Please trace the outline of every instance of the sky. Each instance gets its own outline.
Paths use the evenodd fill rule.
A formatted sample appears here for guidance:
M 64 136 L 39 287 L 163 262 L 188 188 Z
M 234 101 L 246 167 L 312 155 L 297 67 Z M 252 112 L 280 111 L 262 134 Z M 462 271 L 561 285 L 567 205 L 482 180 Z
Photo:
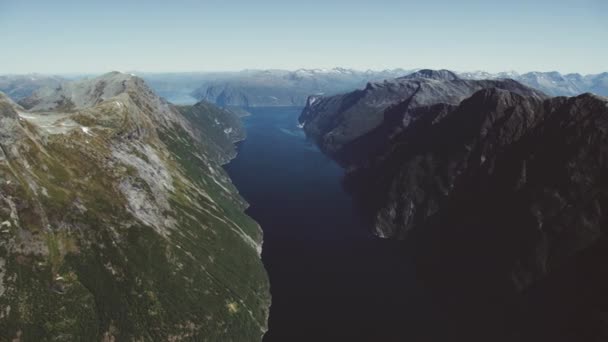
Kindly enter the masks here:
M 283 69 L 343 67 L 359 69 L 422 68 L 443 68 L 459 71 L 550 71 L 592 73 L 608 71 L 608 0 L 518 0 L 486 1 L 424 0 L 308 0 L 304 1 L 276 0 L 141 0 L 78 0 L 0 0 L 0 74 L 39 73 L 96 73 L 114 70 L 160 72 L 199 71 L 222 71 L 248 69 Z

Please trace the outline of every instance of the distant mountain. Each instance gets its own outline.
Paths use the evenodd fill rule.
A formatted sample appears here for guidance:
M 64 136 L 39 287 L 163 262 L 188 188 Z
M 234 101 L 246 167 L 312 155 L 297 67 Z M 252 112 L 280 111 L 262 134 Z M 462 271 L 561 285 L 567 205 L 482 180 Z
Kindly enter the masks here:
M 348 92 L 364 86 L 369 81 L 380 81 L 404 76 L 413 72 L 401 69 L 378 71 L 362 71 L 340 68 L 332 69 L 302 69 L 294 71 L 276 70 L 249 70 L 232 73 L 220 73 L 200 75 L 201 86 L 191 92 L 191 96 L 200 100 L 205 100 L 225 107 L 288 106 L 304 106 L 307 96 L 316 94 L 329 95 Z M 510 78 L 553 96 L 573 96 L 588 92 L 608 96 L 608 73 L 583 76 L 579 74 L 572 74 L 562 75 L 556 72 L 532 72 L 521 74 L 512 71 L 498 73 L 476 72 L 458 73 L 459 77 L 464 79 L 491 80 Z
M 515 72 L 506 72 L 494 74 L 480 71 L 476 72 L 459 73 L 459 77 L 470 79 L 494 79 L 511 78 L 531 87 L 538 89 L 552 96 L 575 96 L 583 93 L 590 92 L 604 96 L 608 96 L 608 73 L 603 73 L 583 76 L 576 73 L 563 75 L 558 72 L 529 72 L 521 75 Z
M 416 110 L 438 103 L 454 105 L 481 89 L 495 87 L 543 99 L 546 95 L 510 79 L 500 80 L 465 80 L 448 70 L 421 70 L 406 76 L 381 82 L 370 82 L 364 89 L 340 95 L 326 97 L 322 96 L 311 96 L 300 117 L 300 121 L 308 135 L 314 138 L 324 150 L 346 166 L 362 162 L 370 155 L 374 155 L 386 147 L 389 139 L 417 119 Z
M 473 322 L 493 322 L 497 325 L 482 340 L 527 341 L 551 340 L 558 341 L 600 340 L 605 336 L 607 303 L 604 299 L 608 280 L 605 265 L 608 260 L 608 241 L 605 228 L 608 221 L 608 186 L 604 176 L 608 170 L 608 98 L 587 94 L 571 97 L 550 97 L 510 79 L 473 81 L 462 79 L 447 71 L 424 70 L 413 75 L 379 83 L 370 83 L 365 89 L 332 97 L 311 96 L 300 118 L 305 131 L 327 153 L 343 164 L 347 171 L 345 183 L 379 236 L 404 240 L 409 251 L 415 254 L 422 282 L 452 302 L 458 313 L 465 304 L 474 315 Z
M 208 101 L 226 107 L 232 106 L 239 107 L 282 106 L 305 106 L 308 95 L 315 94 L 324 94 L 329 95 L 352 90 L 362 86 L 371 80 L 380 80 L 406 75 L 407 71 L 400 69 L 380 71 L 358 71 L 350 69 L 335 68 L 333 69 L 300 69 L 295 71 L 275 70 L 252 70 L 235 73 L 206 82 L 192 93 L 195 98 Z
M 66 80 L 65 79 L 57 76 L 53 76 L 34 74 L 28 75 L 8 75 L 0 76 L 0 92 L 3 92 L 15 101 L 22 99 L 29 96 L 37 90 L 44 87 L 56 87 Z
M 176 107 L 158 96 L 139 77 L 114 72 L 98 77 L 81 80 L 39 90 L 18 105 L 0 92 L 0 284 L 0 340 L 42 341 L 50 338 L 73 341 L 172 340 L 259 341 L 266 330 L 270 300 L 268 279 L 260 259 L 262 234 L 258 224 L 243 213 L 248 204 L 240 197 L 221 165 L 235 155 L 234 142 L 243 139 L 244 133 L 238 117 L 231 112 L 207 103 Z
M 191 94 L 204 84 L 212 80 L 221 79 L 234 73 L 228 72 L 190 72 L 168 73 L 133 72 L 138 76 L 145 80 L 148 85 L 160 96 L 177 105 L 190 105 L 199 101 Z
M 322 94 L 331 95 L 351 91 L 365 86 L 367 82 L 401 77 L 419 69 L 408 70 L 400 69 L 377 71 L 363 71 L 341 68 L 332 69 L 301 69 L 293 71 L 281 70 L 246 70 L 235 72 L 193 72 L 163 73 L 133 72 L 143 79 L 158 94 L 174 104 L 183 105 L 191 105 L 201 100 L 227 107 L 268 106 L 304 106 L 308 95 Z M 510 78 L 554 96 L 573 96 L 586 92 L 591 92 L 600 95 L 608 96 L 608 73 L 589 75 L 572 74 L 562 75 L 556 72 L 532 72 L 521 74 L 513 71 L 509 72 L 492 73 L 477 71 L 457 73 L 459 77 L 466 79 L 499 79 Z M 33 75 L 12 75 L 0 76 L 0 90 L 16 101 L 21 100 L 41 88 L 58 86 L 70 79 L 79 79 L 92 76 L 83 75 L 66 77 L 31 74 Z

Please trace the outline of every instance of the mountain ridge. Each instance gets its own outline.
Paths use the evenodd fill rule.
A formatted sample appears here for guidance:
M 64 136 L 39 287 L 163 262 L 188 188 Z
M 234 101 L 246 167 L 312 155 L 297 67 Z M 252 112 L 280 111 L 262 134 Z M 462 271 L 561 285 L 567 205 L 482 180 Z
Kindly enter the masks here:
M 410 115 L 412 109 L 437 103 L 456 104 L 476 91 L 488 87 L 499 87 L 541 98 L 547 95 L 512 80 L 467 80 L 456 77 L 454 73 L 441 73 L 423 72 L 409 77 L 403 77 L 376 83 L 368 83 L 365 89 L 331 97 L 311 96 L 299 119 L 306 133 L 317 141 L 323 150 L 331 155 L 347 168 L 352 163 L 357 164 L 365 155 L 385 148 L 387 138 L 409 125 L 417 117 Z
M 402 239 L 415 256 L 423 282 L 455 307 L 445 309 L 457 314 L 462 305 L 469 305 L 472 317 L 463 318 L 471 330 L 485 335 L 480 340 L 503 337 L 504 322 L 513 322 L 506 334 L 528 338 L 521 324 L 536 325 L 537 340 L 574 335 L 571 331 L 602 331 L 605 303 L 588 299 L 602 297 L 601 287 L 583 283 L 576 286 L 587 289 L 584 295 L 550 279 L 576 279 L 576 269 L 584 269 L 587 276 L 604 284 L 602 266 L 608 259 L 598 256 L 596 260 L 579 257 L 584 254 L 601 255 L 607 217 L 603 209 L 608 205 L 608 190 L 602 176 L 608 167 L 605 147 L 608 143 L 608 98 L 589 93 L 573 97 L 550 97 L 512 80 L 481 81 L 478 89 L 466 88 L 466 80 L 427 80 L 419 76 L 415 80 L 386 82 L 347 94 L 327 98 L 311 97 L 300 118 L 304 130 L 324 151 L 345 167 L 345 185 L 378 237 Z M 552 297 L 570 297 L 568 306 L 556 308 L 536 299 L 547 291 Z M 438 82 L 473 90 L 459 98 L 451 88 L 431 87 Z M 489 312 L 506 316 L 488 324 L 489 329 L 475 329 L 473 324 L 490 319 Z M 403 86 L 403 97 L 395 96 L 398 84 Z M 427 85 L 427 96 L 420 96 L 420 85 Z M 353 131 L 353 126 L 362 123 L 371 126 Z M 528 316 L 527 310 L 546 317 Z M 370 115 L 379 118 L 378 122 L 369 120 Z
M 3 238 L 0 247 L 0 263 L 4 266 L 0 275 L 0 339 L 38 340 L 50 336 L 76 340 L 150 339 L 173 340 L 206 338 L 212 340 L 260 340 L 266 330 L 269 303 L 268 280 L 260 258 L 262 235 L 259 225 L 243 213 L 248 204 L 239 196 L 221 165 L 234 156 L 235 150 L 227 144 L 243 137 L 240 126 L 231 127 L 235 133 L 223 131 L 238 120 L 231 112 L 200 103 L 194 115 L 189 107 L 177 108 L 158 97 L 137 77 L 111 72 L 101 77 L 43 90 L 20 102 L 33 110 L 20 107 L 0 96 L 1 121 L 0 140 L 0 198 L 6 205 L 0 208 Z
M 256 69 L 227 72 L 192 72 L 162 73 L 132 72 L 143 78 L 157 94 L 176 104 L 192 104 L 202 99 L 225 107 L 262 106 L 305 106 L 307 95 L 317 94 L 332 95 L 364 87 L 366 83 L 401 77 L 427 69 L 409 69 L 361 70 L 337 67 L 332 69 L 309 69 L 303 68 L 291 71 L 278 69 Z M 583 75 L 577 73 L 541 72 L 535 71 L 523 73 L 512 71 L 493 73 L 483 71 L 463 72 L 450 71 L 458 77 L 465 79 L 513 79 L 553 96 L 572 96 L 590 92 L 600 95 L 608 96 L 608 72 Z M 0 76 L 0 89 L 17 101 L 29 96 L 37 90 L 46 87 L 54 88 L 73 79 L 90 78 L 90 76 L 53 76 L 32 74 L 34 75 L 10 75 Z
M 510 78 L 542 91 L 553 96 L 576 96 L 588 92 L 592 92 L 604 96 L 608 96 L 608 73 L 603 73 L 583 75 L 576 73 L 562 74 L 556 71 L 546 72 L 536 72 L 534 71 L 521 74 L 515 72 L 503 73 L 472 72 L 468 73 L 460 73 L 460 77 L 472 79 L 495 79 Z

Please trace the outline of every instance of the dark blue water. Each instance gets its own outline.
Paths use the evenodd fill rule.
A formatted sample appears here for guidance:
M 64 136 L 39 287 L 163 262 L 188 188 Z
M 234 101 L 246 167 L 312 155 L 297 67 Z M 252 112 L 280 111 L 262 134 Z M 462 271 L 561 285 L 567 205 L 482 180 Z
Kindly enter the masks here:
M 251 110 L 253 115 L 244 119 L 249 137 L 239 145 L 239 155 L 226 168 L 240 192 L 251 205 L 247 213 L 262 225 L 265 236 L 263 261 L 269 274 L 273 299 L 266 342 L 317 341 L 422 341 L 431 334 L 433 318 L 428 309 L 428 301 L 416 279 L 411 258 L 398 242 L 375 238 L 357 215 L 351 199 L 342 188 L 343 170 L 314 146 L 297 126 L 298 108 L 259 108 Z

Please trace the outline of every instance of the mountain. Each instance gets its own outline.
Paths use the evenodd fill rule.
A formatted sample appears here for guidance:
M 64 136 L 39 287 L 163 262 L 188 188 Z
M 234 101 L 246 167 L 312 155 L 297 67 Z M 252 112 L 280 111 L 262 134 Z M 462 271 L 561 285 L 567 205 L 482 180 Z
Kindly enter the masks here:
M 381 82 L 370 82 L 364 89 L 345 94 L 327 97 L 319 96 L 310 96 L 299 120 L 306 133 L 317 141 L 322 149 L 335 158 L 346 167 L 363 162 L 369 157 L 376 154 L 387 146 L 389 138 L 418 119 L 417 109 L 438 103 L 454 105 L 481 89 L 492 87 L 496 87 L 539 98 L 545 98 L 544 94 L 511 80 L 466 80 L 447 70 L 422 70 L 406 76 Z
M 315 94 L 327 96 L 351 91 L 365 86 L 367 82 L 380 81 L 400 77 L 412 72 L 400 69 L 377 71 L 360 71 L 342 68 L 332 69 L 301 69 L 293 71 L 279 70 L 247 70 L 239 72 L 185 74 L 179 77 L 175 74 L 143 75 L 146 79 L 150 78 L 156 89 L 169 98 L 178 100 L 189 97 L 207 101 L 225 107 L 293 106 L 305 106 L 308 95 Z M 495 80 L 512 79 L 552 96 L 574 96 L 587 92 L 608 96 L 608 73 L 592 75 L 569 74 L 563 75 L 557 72 L 530 72 L 522 74 L 512 71 L 493 73 L 479 71 L 459 73 L 456 75 L 462 79 L 479 80 Z M 174 87 L 177 82 L 188 86 Z M 176 96 L 176 89 L 180 89 L 180 95 Z M 194 87 L 196 83 L 192 81 L 197 79 L 198 87 Z M 190 95 L 184 92 L 190 90 Z
M 586 92 L 585 88 L 587 88 L 584 83 L 576 79 L 574 75 L 564 76 L 557 72 L 531 72 L 519 76 L 517 79 L 521 82 L 537 89 L 540 89 L 551 95 L 556 96 L 562 95 L 573 96 Z
M 403 240 L 415 256 L 422 281 L 450 303 L 444 309 L 463 320 L 458 322 L 466 332 L 488 329 L 482 338 L 507 341 L 538 340 L 570 341 L 602 339 L 606 331 L 606 302 L 603 298 L 608 279 L 604 266 L 608 259 L 605 229 L 607 220 L 608 186 L 604 176 L 608 167 L 608 99 L 593 94 L 551 98 L 511 80 L 487 81 L 471 84 L 450 74 L 425 72 L 411 77 L 369 86 L 364 90 L 329 98 L 311 97 L 300 118 L 306 132 L 327 152 L 348 168 L 345 183 L 379 236 Z M 454 95 L 472 91 L 463 98 Z M 466 311 L 474 317 L 464 318 Z
M 608 278 L 603 270 L 608 258 L 602 251 L 606 249 L 605 229 L 608 188 L 605 181 L 608 139 L 608 99 L 589 94 L 568 98 L 561 97 L 543 100 L 492 88 L 479 91 L 456 106 L 435 105 L 421 111 L 422 118 L 393 139 L 390 150 L 365 167 L 352 171 L 346 181 L 352 193 L 368 211 L 380 236 L 404 239 L 416 247 L 421 272 L 435 284 L 450 284 L 448 291 L 471 303 L 477 301 L 495 307 L 510 306 L 509 299 L 515 297 L 515 304 L 531 291 L 535 316 L 525 318 L 535 326 L 541 317 L 551 317 L 539 340 L 569 340 L 579 340 L 582 331 L 606 330 L 604 313 L 608 303 L 601 300 Z M 554 300 L 565 302 L 559 308 L 547 303 Z M 539 301 L 537 297 L 549 294 L 550 301 Z M 595 257 L 579 260 L 584 254 L 599 254 Z M 578 282 L 575 290 L 563 285 Z M 579 337 L 566 339 L 566 332 Z
M 4 93 L 14 100 L 17 101 L 29 96 L 39 89 L 45 87 L 56 87 L 65 81 L 62 77 L 42 75 L 35 74 L 29 75 L 6 75 L 0 76 L 0 92 Z
M 589 75 L 582 77 L 583 83 L 589 86 L 588 91 L 596 94 L 604 96 L 608 96 L 608 71 L 600 74 L 594 75 Z M 579 75 L 575 74 L 574 75 L 570 74 L 569 77 L 573 77 L 578 78 Z
M 0 340 L 158 340 L 257 341 L 266 330 L 270 298 L 268 280 L 260 258 L 262 234 L 258 224 L 243 213 L 248 204 L 239 196 L 221 165 L 236 154 L 231 143 L 244 137 L 238 118 L 230 112 L 205 103 L 177 108 L 159 97 L 138 77 L 115 72 L 95 78 L 65 83 L 57 87 L 43 89 L 15 104 L 4 95 L 0 96 L 0 200 L 5 204 L 0 207 Z
M 206 82 L 192 93 L 195 98 L 208 101 L 224 107 L 297 106 L 304 106 L 309 94 L 335 94 L 346 91 L 350 91 L 364 85 L 371 80 L 379 80 L 403 75 L 408 72 L 400 69 L 380 71 L 359 71 L 341 68 L 332 69 L 300 69 L 295 71 L 275 70 L 247 70 Z
M 166 73 L 133 72 L 140 77 L 160 96 L 175 104 L 182 105 L 190 105 L 196 103 L 197 99 L 192 96 L 193 92 L 204 84 L 212 80 L 221 79 L 234 74 L 230 72 L 188 72 Z
M 552 96 L 575 96 L 587 92 L 589 92 L 604 96 L 608 96 L 608 73 L 603 73 L 583 76 L 576 73 L 563 75 L 558 72 L 529 72 L 521 75 L 515 72 L 499 73 L 495 74 L 478 71 L 479 72 L 459 73 L 460 77 L 468 79 L 499 79 L 510 78 L 518 81 L 526 85 L 540 90 Z
M 190 105 L 202 100 L 219 104 L 225 107 L 267 106 L 304 106 L 308 95 L 315 94 L 332 95 L 364 87 L 367 82 L 396 78 L 421 69 L 406 70 L 398 69 L 374 71 L 374 70 L 361 71 L 343 68 L 332 69 L 301 69 L 293 71 L 281 70 L 246 70 L 235 72 L 187 72 L 167 73 L 133 72 L 142 78 L 155 93 L 175 104 Z M 588 92 L 608 97 L 608 73 L 591 75 L 569 74 L 563 75 L 557 72 L 531 72 L 522 74 L 512 71 L 493 73 L 482 71 L 456 73 L 460 78 L 479 80 L 510 78 L 554 96 L 573 96 Z M 72 79 L 79 79 L 92 76 L 81 75 L 64 77 L 32 74 L 30 75 L 8 75 L 0 76 L 0 90 L 16 101 L 29 96 L 38 89 L 58 86 Z
M 473 72 L 461 72 L 457 74 L 462 78 L 469 79 L 481 79 L 479 80 L 488 79 L 501 79 L 505 78 L 516 79 L 521 75 L 515 71 L 508 71 L 496 73 L 491 73 L 483 71 L 475 71 Z
M 190 106 L 178 106 L 177 109 L 191 122 L 198 128 L 206 134 L 200 134 L 201 143 L 210 150 L 215 152 L 213 158 L 219 161 L 223 164 L 228 162 L 236 156 L 235 142 L 241 141 L 246 138 L 246 131 L 239 117 L 233 112 L 216 106 L 206 102 L 202 101 Z

